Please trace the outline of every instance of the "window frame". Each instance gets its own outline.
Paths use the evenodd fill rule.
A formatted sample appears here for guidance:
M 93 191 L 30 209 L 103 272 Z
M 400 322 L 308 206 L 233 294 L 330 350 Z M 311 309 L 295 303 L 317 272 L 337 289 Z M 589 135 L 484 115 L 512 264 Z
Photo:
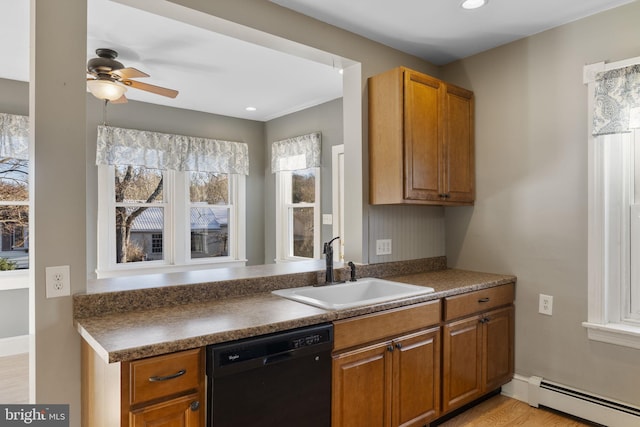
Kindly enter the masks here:
M 606 163 L 610 148 L 600 143 L 599 138 L 592 135 L 593 117 L 593 102 L 595 90 L 595 78 L 597 73 L 624 67 L 640 63 L 640 56 L 627 60 L 606 64 L 602 62 L 585 66 L 583 80 L 588 87 L 588 257 L 588 319 L 581 324 L 587 329 L 588 339 L 633 348 L 640 349 L 640 325 L 625 319 L 625 310 L 628 305 L 628 299 L 626 294 L 629 290 L 630 247 L 629 236 L 630 229 L 628 209 L 622 209 L 620 215 L 610 215 L 607 206 L 611 194 L 606 189 L 616 185 L 622 186 L 617 195 L 611 196 L 618 198 L 617 202 L 624 203 L 624 197 L 629 191 L 629 164 L 622 168 L 617 179 L 625 182 L 611 183 Z M 635 138 L 640 138 L 640 132 L 635 130 Z M 622 245 L 618 242 L 620 238 L 624 241 Z
M 97 278 L 119 277 L 140 274 L 179 272 L 213 268 L 246 266 L 245 251 L 245 233 L 246 179 L 243 175 L 229 174 L 230 201 L 234 206 L 234 215 L 228 219 L 234 223 L 230 231 L 231 239 L 229 256 L 225 257 L 190 259 L 190 223 L 189 172 L 167 170 L 163 172 L 163 201 L 153 203 L 164 208 L 163 260 L 148 261 L 131 263 L 117 263 L 115 255 L 115 167 L 111 165 L 98 165 L 98 184 L 97 253 L 96 274 Z
M 322 231 L 320 222 L 321 198 L 320 186 L 321 182 L 321 167 L 312 167 L 298 170 L 313 169 L 315 176 L 315 192 L 314 203 L 303 202 L 299 203 L 292 203 L 290 197 L 292 190 L 292 174 L 299 170 L 287 171 L 281 171 L 275 172 L 276 182 L 276 263 L 291 262 L 321 258 L 320 244 Z M 300 257 L 292 255 L 293 249 L 292 247 L 293 241 L 292 209 L 306 207 L 312 207 L 314 210 L 314 254 L 313 258 Z

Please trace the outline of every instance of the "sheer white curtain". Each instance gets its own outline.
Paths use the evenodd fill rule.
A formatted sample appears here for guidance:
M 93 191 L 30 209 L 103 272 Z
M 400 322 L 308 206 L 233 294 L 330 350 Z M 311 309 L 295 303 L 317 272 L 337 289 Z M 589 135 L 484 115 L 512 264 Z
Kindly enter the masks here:
M 5 157 L 23 160 L 28 160 L 29 156 L 29 120 L 28 116 L 16 115 L 0 113 L 0 157 Z
M 129 129 L 106 126 L 98 126 L 96 165 L 131 165 L 164 170 L 193 171 L 249 175 L 249 164 L 248 147 L 246 143 L 228 141 Z
M 275 142 L 272 145 L 272 157 L 271 159 L 272 173 L 283 171 L 288 171 L 305 169 L 313 167 L 319 167 L 321 164 L 321 132 L 317 132 L 309 134 L 303 135 Z

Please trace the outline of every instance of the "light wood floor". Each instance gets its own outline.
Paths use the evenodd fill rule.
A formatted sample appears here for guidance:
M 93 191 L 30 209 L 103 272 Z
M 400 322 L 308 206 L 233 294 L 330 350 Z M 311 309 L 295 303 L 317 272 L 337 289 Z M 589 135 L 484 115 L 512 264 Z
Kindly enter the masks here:
M 591 427 L 596 424 L 585 423 L 546 409 L 530 407 L 527 403 L 501 395 L 497 395 L 453 418 L 440 425 L 440 427 L 486 427 L 519 426 L 536 427 L 565 426 L 574 427 L 587 426 Z
M 0 403 L 5 404 L 18 404 L 29 403 L 29 353 L 0 357 Z

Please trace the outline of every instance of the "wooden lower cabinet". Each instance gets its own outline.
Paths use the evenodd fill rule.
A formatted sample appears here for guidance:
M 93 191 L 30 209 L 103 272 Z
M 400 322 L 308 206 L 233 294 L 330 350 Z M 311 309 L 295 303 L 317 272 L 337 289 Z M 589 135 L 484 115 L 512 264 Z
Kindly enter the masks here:
M 153 405 L 146 406 L 130 412 L 130 420 L 129 425 L 133 427 L 196 427 L 201 426 L 201 418 L 203 411 L 199 402 L 199 396 L 197 393 L 178 398 L 176 398 Z
M 333 365 L 333 394 L 332 427 L 414 427 L 425 426 L 438 416 L 440 372 L 440 328 L 436 327 L 335 355 Z
M 429 421 L 433 420 L 439 415 L 440 395 L 440 328 L 437 327 L 400 338 L 393 343 L 396 348 L 393 352 L 393 376 L 394 380 L 392 389 L 395 393 L 392 410 L 392 426 L 417 427 L 427 425 Z
M 364 426 L 381 427 L 390 425 L 391 395 L 391 360 L 387 348 L 389 344 L 384 343 L 363 348 L 335 356 L 333 361 L 332 408 L 332 427 Z
M 443 413 L 456 409 L 497 388 L 511 380 L 514 368 L 513 361 L 513 340 L 514 310 L 512 305 L 447 323 L 443 327 L 443 383 L 442 387 L 443 403 Z
M 204 348 L 189 350 L 127 362 L 106 363 L 83 339 L 82 344 L 82 427 L 205 427 L 205 391 Z

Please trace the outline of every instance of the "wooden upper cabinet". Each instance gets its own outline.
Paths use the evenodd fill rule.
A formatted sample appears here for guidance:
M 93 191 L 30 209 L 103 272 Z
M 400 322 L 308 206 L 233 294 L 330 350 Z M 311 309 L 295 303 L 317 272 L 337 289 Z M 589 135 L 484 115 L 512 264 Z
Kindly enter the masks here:
M 474 144 L 474 101 L 473 92 L 451 85 L 446 85 L 445 92 L 445 106 L 443 162 L 444 164 L 442 177 L 443 181 L 441 187 L 449 202 L 473 203 L 475 196 L 475 167 Z
M 473 92 L 454 86 L 430 76 L 403 67 L 399 67 L 369 79 L 369 118 L 370 204 L 404 204 L 473 205 L 475 194 L 474 139 L 474 103 Z

